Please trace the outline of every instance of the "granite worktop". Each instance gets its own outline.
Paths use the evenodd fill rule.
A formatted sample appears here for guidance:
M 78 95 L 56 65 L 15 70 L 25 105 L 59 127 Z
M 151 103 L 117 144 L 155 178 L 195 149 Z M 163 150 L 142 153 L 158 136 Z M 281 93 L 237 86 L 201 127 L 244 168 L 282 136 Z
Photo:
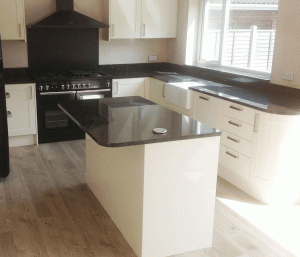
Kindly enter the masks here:
M 4 80 L 4 84 L 18 84 L 31 83 L 35 83 L 35 81 L 32 77 L 28 75 L 28 69 L 26 68 L 7 68 L 3 70 L 5 71 L 4 72 L 3 76 Z
M 205 137 L 220 136 L 221 132 L 214 128 L 156 104 L 141 97 L 136 96 L 134 97 L 106 98 L 98 100 L 72 101 L 60 103 L 59 106 L 75 123 L 97 143 L 102 146 L 111 147 L 115 147 L 137 145 L 163 142 Z M 167 130 L 166 134 L 155 134 L 153 131 L 154 128 L 163 128 Z

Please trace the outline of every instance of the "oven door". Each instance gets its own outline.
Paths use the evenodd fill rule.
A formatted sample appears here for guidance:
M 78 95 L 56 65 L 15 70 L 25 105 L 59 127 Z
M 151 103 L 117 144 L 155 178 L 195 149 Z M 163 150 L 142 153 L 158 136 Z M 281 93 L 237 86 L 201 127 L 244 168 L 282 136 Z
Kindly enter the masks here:
M 99 99 L 104 98 L 111 97 L 111 89 L 99 89 L 97 90 L 91 90 L 77 91 L 76 98 L 76 100 L 82 100 L 95 99 Z
M 69 100 L 75 100 L 76 91 L 70 91 L 68 92 L 52 92 L 40 93 L 38 100 L 37 110 L 38 130 L 38 138 L 39 143 L 44 143 L 64 141 L 79 139 L 84 139 L 85 135 L 83 131 L 58 107 L 58 103 Z

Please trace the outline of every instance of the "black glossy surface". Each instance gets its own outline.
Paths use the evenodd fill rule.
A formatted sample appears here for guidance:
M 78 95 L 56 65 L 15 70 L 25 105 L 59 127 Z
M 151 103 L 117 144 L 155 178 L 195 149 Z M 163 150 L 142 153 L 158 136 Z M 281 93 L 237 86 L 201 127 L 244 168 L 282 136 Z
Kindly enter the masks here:
M 35 83 L 35 79 L 28 75 L 28 69 L 26 68 L 8 68 L 4 69 L 4 84 L 14 84 L 31 83 Z
M 97 100 L 72 101 L 61 103 L 58 106 L 67 113 L 75 122 L 84 131 L 96 141 L 99 145 L 111 147 L 127 146 L 162 142 L 214 136 L 220 136 L 221 132 L 218 130 L 180 114 L 158 105 L 141 97 L 123 97 L 121 98 L 108 98 Z M 168 130 L 167 134 L 159 135 L 155 134 L 151 131 L 155 128 L 164 128 Z

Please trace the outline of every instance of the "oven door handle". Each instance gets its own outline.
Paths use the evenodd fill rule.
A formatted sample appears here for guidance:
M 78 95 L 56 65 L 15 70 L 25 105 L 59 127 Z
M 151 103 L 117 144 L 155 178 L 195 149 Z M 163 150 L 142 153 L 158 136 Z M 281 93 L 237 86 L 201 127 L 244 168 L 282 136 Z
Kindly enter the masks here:
M 40 95 L 57 95 L 70 94 L 74 94 L 77 92 L 75 91 L 65 91 L 61 92 L 41 92 Z
M 101 89 L 97 90 L 91 90 L 77 91 L 77 94 L 86 93 L 92 93 L 105 92 L 109 92 L 112 90 L 110 89 Z

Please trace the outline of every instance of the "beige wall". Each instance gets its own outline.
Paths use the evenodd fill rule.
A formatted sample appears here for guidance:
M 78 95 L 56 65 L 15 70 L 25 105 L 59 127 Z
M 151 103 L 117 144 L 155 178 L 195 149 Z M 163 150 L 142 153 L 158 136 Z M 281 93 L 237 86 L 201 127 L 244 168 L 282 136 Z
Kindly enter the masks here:
M 271 82 L 273 83 L 296 88 L 300 88 L 300 17 L 300 4 L 298 0 L 283 0 L 279 2 L 278 20 L 277 24 L 275 45 L 273 62 L 272 71 Z M 294 81 L 291 82 L 281 79 L 282 71 L 294 72 Z
M 136 40 L 113 40 L 110 42 L 100 40 L 99 45 L 99 64 L 139 63 L 143 63 L 148 62 L 148 55 L 157 55 L 158 61 L 162 62 L 167 61 L 167 39 L 138 39 Z M 3 41 L 3 59 L 5 68 L 28 67 L 27 52 L 27 44 L 23 41 Z M 34 22 L 54 12 L 55 10 L 55 0 L 25 0 L 25 16 L 26 24 Z M 86 1 L 78 0 L 74 0 L 74 9 L 79 12 L 101 21 L 102 15 L 102 0 L 90 0 Z

